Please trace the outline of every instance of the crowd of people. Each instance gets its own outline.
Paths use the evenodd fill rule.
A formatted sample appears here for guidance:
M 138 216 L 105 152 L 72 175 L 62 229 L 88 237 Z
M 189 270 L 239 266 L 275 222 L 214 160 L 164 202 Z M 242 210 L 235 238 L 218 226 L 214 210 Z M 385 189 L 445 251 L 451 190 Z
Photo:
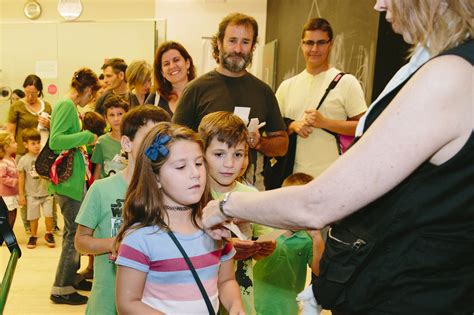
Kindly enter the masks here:
M 298 302 L 306 314 L 318 314 L 323 307 L 336 314 L 441 313 L 471 314 L 474 310 L 474 238 L 472 65 L 474 58 L 472 3 L 467 0 L 377 0 L 375 9 L 385 13 L 394 30 L 414 47 L 410 61 L 393 78 L 369 109 L 358 79 L 331 66 L 329 60 L 334 35 L 330 22 L 322 18 L 312 18 L 303 25 L 300 44 L 306 67 L 300 74 L 282 82 L 274 95 L 270 87 L 247 71 L 258 39 L 258 26 L 254 18 L 238 12 L 222 18 L 212 42 L 217 68 L 198 77 L 192 58 L 183 45 L 172 40 L 159 45 L 152 66 L 144 60 L 127 63 L 121 58 L 107 59 L 99 77 L 90 68 L 82 67 L 73 74 L 68 94 L 53 106 L 43 99 L 43 84 L 37 75 L 27 75 L 22 90 L 14 90 L 5 133 L 0 131 L 0 193 L 8 208 L 8 222 L 13 228 L 18 208 L 29 239 L 27 249 L 38 247 L 38 224 L 42 213 L 45 219 L 45 245 L 55 247 L 56 209 L 63 215 L 62 247 L 49 300 L 58 304 L 87 305 L 86 314 L 299 314 Z M 58 154 L 48 178 L 38 175 L 35 166 L 44 146 Z M 80 273 L 80 254 L 90 256 L 85 272 Z M 342 138 L 356 136 L 346 154 Z M 308 267 L 312 272 L 311 284 L 305 289 Z M 77 291 L 91 291 L 89 298 Z

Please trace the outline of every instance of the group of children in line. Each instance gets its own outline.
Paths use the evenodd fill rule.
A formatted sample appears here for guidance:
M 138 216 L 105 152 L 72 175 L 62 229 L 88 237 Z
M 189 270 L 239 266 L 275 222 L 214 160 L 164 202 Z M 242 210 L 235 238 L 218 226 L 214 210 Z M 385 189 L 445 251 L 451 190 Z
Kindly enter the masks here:
M 185 127 L 170 123 L 170 116 L 160 108 L 149 105 L 139 106 L 129 111 L 127 102 L 113 94 L 105 100 L 105 117 L 112 131 L 98 138 L 91 160 L 97 165 L 93 178 L 97 179 L 88 190 L 76 219 L 78 226 L 75 238 L 75 247 L 82 254 L 94 255 L 94 280 L 86 314 L 114 314 L 131 310 L 139 313 L 155 309 L 165 313 L 208 313 L 205 300 L 185 260 L 169 235 L 171 231 L 190 258 L 203 285 L 215 312 L 219 312 L 219 299 L 222 305 L 220 313 L 239 314 L 297 314 L 296 296 L 306 282 L 307 265 L 317 272 L 317 263 L 322 251 L 322 243 L 319 231 L 283 231 L 277 233 L 271 228 L 248 222 L 238 222 L 238 226 L 246 239 L 233 238 L 226 241 L 215 241 L 202 230 L 200 222 L 201 211 L 211 198 L 222 199 L 225 193 L 236 191 L 257 191 L 255 188 L 240 180 L 248 164 L 247 127 L 240 117 L 228 112 L 215 112 L 204 117 L 197 133 Z M 40 150 L 37 132 L 25 131 L 24 142 L 29 151 L 18 163 L 19 178 L 13 159 L 16 146 L 11 136 L 0 134 L 0 168 L 2 179 L 2 196 L 7 188 L 15 192 L 19 184 L 20 203 L 28 203 L 28 218 L 31 222 L 32 236 L 36 237 L 40 203 L 46 218 L 46 243 L 52 234 L 51 199 L 32 166 Z M 302 174 L 294 174 L 287 184 L 304 184 L 312 179 Z
M 8 207 L 8 222 L 12 228 L 16 220 L 17 208 L 26 206 L 27 210 L 27 219 L 29 223 L 31 235 L 26 248 L 34 249 L 37 245 L 38 233 L 38 223 L 41 216 L 40 210 L 43 209 L 46 231 L 44 237 L 47 247 L 55 247 L 55 240 L 53 234 L 54 225 L 53 212 L 53 198 L 48 192 L 48 186 L 47 181 L 39 176 L 35 168 L 35 162 L 41 150 L 41 137 L 40 133 L 36 128 L 25 129 L 22 133 L 22 140 L 27 151 L 24 155 L 20 157 L 17 164 L 15 158 L 17 148 L 17 144 L 14 138 L 10 133 L 4 132 L 0 133 L 0 194 Z

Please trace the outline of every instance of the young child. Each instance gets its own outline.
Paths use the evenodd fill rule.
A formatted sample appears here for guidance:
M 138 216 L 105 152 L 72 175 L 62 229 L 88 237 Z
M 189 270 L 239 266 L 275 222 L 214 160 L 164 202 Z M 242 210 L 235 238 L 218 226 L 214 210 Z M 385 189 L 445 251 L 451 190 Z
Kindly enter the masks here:
M 248 132 L 244 122 L 237 116 L 231 113 L 222 111 L 208 114 L 202 120 L 199 126 L 199 133 L 204 142 L 206 161 L 208 165 L 211 193 L 214 199 L 224 199 L 224 194 L 236 191 L 252 192 L 258 189 L 245 185 L 237 181 L 241 174 L 246 161 L 248 148 L 247 142 Z M 231 239 L 236 251 L 235 258 L 236 262 L 235 272 L 237 281 L 239 284 L 245 308 L 246 314 L 255 314 L 253 298 L 253 258 L 257 259 L 267 256 L 272 253 L 275 248 L 275 242 L 256 242 L 251 240 L 272 231 L 272 229 L 260 225 L 247 222 L 242 222 L 237 225 L 248 240 Z
M 94 176 L 94 180 L 107 177 L 125 168 L 126 165 L 122 162 L 120 153 L 121 149 L 121 138 L 120 125 L 123 115 L 128 111 L 129 105 L 123 98 L 117 95 L 111 94 L 106 97 L 104 104 L 105 116 L 107 122 L 111 128 L 111 132 L 105 134 L 99 137 L 90 161 L 95 164 Z
M 296 300 L 297 294 L 303 290 L 306 284 L 307 266 L 311 267 L 313 273 L 319 275 L 319 261 L 324 248 L 324 244 L 322 240 L 320 231 L 313 231 L 309 232 L 301 230 L 299 231 L 286 231 L 277 238 L 277 246 L 275 252 L 270 256 L 258 261 L 254 267 L 255 289 L 255 303 L 257 314 L 286 315 L 294 315 L 298 314 L 298 306 Z M 296 173 L 286 178 L 282 186 L 303 185 L 311 181 L 313 176 L 302 173 Z
M 169 233 L 173 233 L 189 257 L 207 293 L 215 313 L 219 307 L 219 299 L 230 314 L 244 314 L 238 286 L 234 276 L 232 256 L 235 252 L 231 244 L 214 240 L 200 228 L 201 211 L 209 199 L 206 183 L 206 173 L 202 142 L 197 134 L 188 128 L 168 123 L 160 123 L 149 132 L 140 147 L 134 172 L 127 194 L 124 210 L 124 223 L 116 239 L 120 246 L 117 261 L 117 281 L 116 288 L 117 308 L 119 313 L 147 314 L 157 310 L 163 313 L 184 314 L 209 314 L 205 301 L 188 266 Z
M 167 112 L 160 108 L 153 106 L 141 106 L 133 109 L 123 116 L 120 129 L 122 134 L 121 141 L 122 150 L 128 154 L 128 166 L 116 175 L 94 182 L 87 193 L 75 221 L 78 225 L 75 238 L 75 247 L 81 253 L 95 255 L 94 264 L 94 280 L 91 294 L 89 298 L 85 314 L 116 315 L 115 295 L 115 265 L 108 260 L 108 253 L 112 252 L 116 234 L 121 223 L 122 211 L 126 193 L 134 169 L 137 151 L 144 137 L 153 126 L 162 121 L 170 121 L 170 117 Z
M 17 144 L 13 136 L 7 132 L 1 132 L 0 135 L 0 194 L 8 208 L 8 222 L 13 229 L 14 224 L 16 219 L 16 215 L 18 206 L 18 174 L 14 156 L 17 149 Z
M 20 159 L 18 163 L 19 179 L 19 205 L 27 207 L 27 219 L 30 225 L 31 234 L 26 248 L 32 249 L 36 247 L 37 241 L 38 222 L 41 215 L 40 208 L 42 208 L 45 221 L 46 232 L 44 238 L 48 247 L 55 247 L 55 240 L 53 234 L 54 223 L 53 222 L 53 198 L 48 192 L 48 182 L 39 176 L 35 168 L 35 162 L 41 150 L 41 135 L 38 129 L 29 128 L 22 131 L 22 139 L 27 152 Z

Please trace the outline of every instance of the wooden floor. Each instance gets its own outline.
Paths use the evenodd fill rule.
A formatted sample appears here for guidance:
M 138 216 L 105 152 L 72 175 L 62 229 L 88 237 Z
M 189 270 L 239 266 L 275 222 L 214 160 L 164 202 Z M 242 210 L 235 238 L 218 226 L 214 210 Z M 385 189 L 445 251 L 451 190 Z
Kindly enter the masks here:
M 6 315 L 24 315 L 67 314 L 76 315 L 85 313 L 85 305 L 75 306 L 54 304 L 49 298 L 52 285 L 54 281 L 55 273 L 61 250 L 62 237 L 55 235 L 56 243 L 56 248 L 51 248 L 47 247 L 44 240 L 44 221 L 40 222 L 38 236 L 38 246 L 34 249 L 30 249 L 26 248 L 29 236 L 25 234 L 20 218 L 17 216 L 14 231 L 22 251 L 22 255 L 18 262 L 10 291 L 4 313 Z M 8 250 L 4 244 L 0 249 L 0 279 L 2 279 L 10 254 Z M 82 257 L 81 266 L 87 266 L 87 257 Z M 88 295 L 89 292 L 80 291 L 81 294 Z M 59 227 L 63 227 L 62 221 Z
M 53 283 L 57 265 L 60 256 L 62 237 L 55 235 L 57 246 L 54 248 L 47 247 L 44 240 L 44 222 L 40 222 L 38 234 L 38 246 L 34 249 L 28 249 L 26 246 L 29 236 L 25 234 L 21 221 L 18 217 L 14 230 L 22 251 L 22 256 L 19 260 L 16 269 L 4 313 L 4 315 L 31 315 L 60 314 L 75 315 L 84 314 L 86 305 L 75 306 L 54 304 L 49 299 L 51 287 Z M 0 249 L 0 279 L 2 279 L 10 254 L 8 250 L 4 244 Z M 87 264 L 87 257 L 82 257 L 81 266 L 83 269 Z M 331 315 L 330 311 L 323 311 L 321 315 Z M 80 291 L 81 294 L 88 295 L 89 292 Z M 58 224 L 63 227 L 62 221 Z M 59 220 L 62 220 L 60 213 Z

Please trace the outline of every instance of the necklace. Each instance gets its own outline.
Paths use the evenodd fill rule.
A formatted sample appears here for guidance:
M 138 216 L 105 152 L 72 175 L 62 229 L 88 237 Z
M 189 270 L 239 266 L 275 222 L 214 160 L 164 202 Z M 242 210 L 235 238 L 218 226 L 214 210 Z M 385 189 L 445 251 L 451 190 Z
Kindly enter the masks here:
M 171 206 L 165 205 L 163 206 L 165 210 L 174 211 L 187 211 L 192 209 L 191 207 L 187 206 Z

